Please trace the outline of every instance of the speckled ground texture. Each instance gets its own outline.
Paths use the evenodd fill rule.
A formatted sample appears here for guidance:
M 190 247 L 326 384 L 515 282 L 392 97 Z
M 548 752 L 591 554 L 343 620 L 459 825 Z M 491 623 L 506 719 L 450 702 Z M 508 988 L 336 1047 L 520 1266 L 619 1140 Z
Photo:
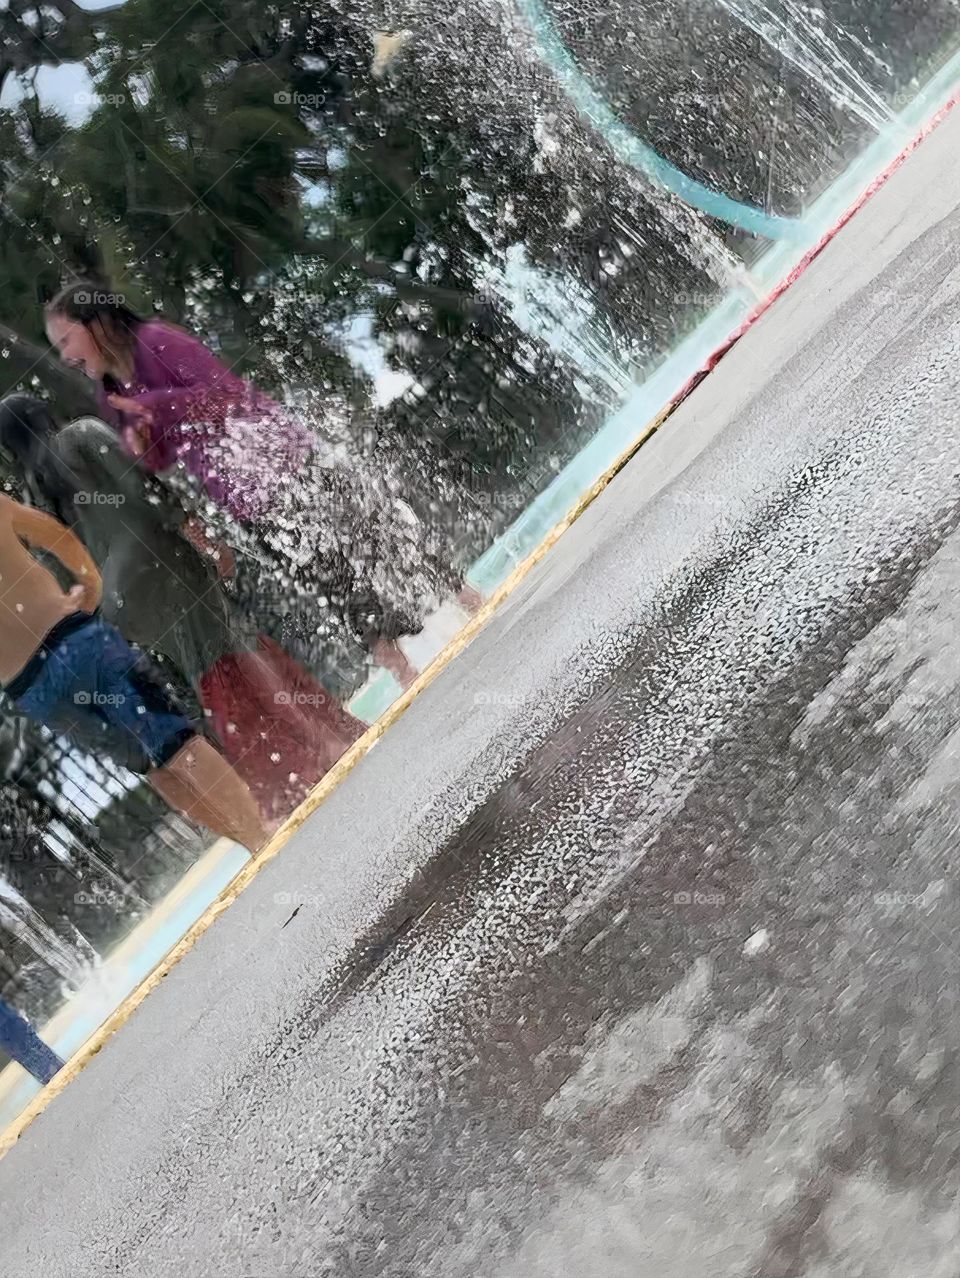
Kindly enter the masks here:
M 557 1278 L 955 1277 L 960 1270 L 960 887 L 956 870 L 960 779 L 960 123 L 955 114 L 935 132 L 604 494 L 475 643 L 430 689 L 0 1165 L 0 1273 L 151 1278 Z

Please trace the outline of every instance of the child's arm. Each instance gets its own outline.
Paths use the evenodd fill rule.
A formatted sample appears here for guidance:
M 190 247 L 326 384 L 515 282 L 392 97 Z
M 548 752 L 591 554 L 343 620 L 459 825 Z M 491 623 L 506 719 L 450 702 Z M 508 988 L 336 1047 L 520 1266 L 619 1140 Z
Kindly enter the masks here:
M 79 602 L 85 611 L 93 612 L 100 604 L 102 584 L 98 568 L 84 545 L 68 527 L 42 511 L 12 501 L 11 520 L 14 532 L 25 542 L 49 551 L 59 559 L 75 578 L 81 591 Z

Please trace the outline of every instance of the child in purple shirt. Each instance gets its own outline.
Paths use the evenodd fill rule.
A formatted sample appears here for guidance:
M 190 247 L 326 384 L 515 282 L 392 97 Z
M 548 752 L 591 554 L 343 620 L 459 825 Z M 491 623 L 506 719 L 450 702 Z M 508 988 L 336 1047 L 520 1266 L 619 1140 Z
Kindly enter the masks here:
M 271 613 L 291 607 L 277 592 L 277 581 L 298 583 L 309 604 L 321 597 L 338 617 L 341 628 L 360 642 L 406 686 L 416 674 L 395 642 L 404 633 L 416 633 L 422 626 L 414 593 L 435 601 L 462 588 L 462 578 L 438 556 L 421 553 L 416 527 L 379 503 L 361 499 L 349 475 L 314 463 L 314 438 L 282 405 L 228 368 L 198 339 L 161 319 L 143 320 L 125 305 L 121 296 L 82 281 L 65 288 L 46 308 L 47 334 L 63 360 L 96 381 L 103 417 L 119 431 L 129 454 L 154 473 L 181 466 L 197 481 L 214 504 L 240 524 L 263 534 L 278 560 L 258 581 L 263 603 Z M 421 564 L 420 573 L 406 572 L 407 597 L 403 603 L 387 601 L 381 584 L 392 561 Z M 198 520 L 191 520 L 183 530 L 200 549 L 213 550 Z M 221 567 L 231 570 L 232 555 L 226 547 L 219 548 Z M 312 618 L 306 628 L 321 629 Z
M 125 444 L 151 472 L 166 471 L 179 463 L 201 482 L 210 499 L 239 521 L 253 521 L 265 513 L 282 482 L 298 472 L 311 451 L 311 437 L 273 399 L 231 371 L 202 343 L 183 330 L 157 319 L 136 324 L 135 338 L 118 373 L 101 368 L 97 396 L 102 418 L 121 429 Z M 49 319 L 50 334 L 59 337 L 65 359 L 79 334 L 65 317 L 54 314 Z M 79 357 L 86 368 L 89 353 Z

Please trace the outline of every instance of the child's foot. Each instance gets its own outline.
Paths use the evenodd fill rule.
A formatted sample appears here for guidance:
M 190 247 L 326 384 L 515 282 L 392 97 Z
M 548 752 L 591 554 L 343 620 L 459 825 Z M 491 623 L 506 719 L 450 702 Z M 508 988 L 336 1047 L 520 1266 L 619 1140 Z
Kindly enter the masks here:
M 412 684 L 418 676 L 418 672 L 409 661 L 396 642 L 382 639 L 375 644 L 372 654 L 376 662 L 391 673 L 404 690 Z

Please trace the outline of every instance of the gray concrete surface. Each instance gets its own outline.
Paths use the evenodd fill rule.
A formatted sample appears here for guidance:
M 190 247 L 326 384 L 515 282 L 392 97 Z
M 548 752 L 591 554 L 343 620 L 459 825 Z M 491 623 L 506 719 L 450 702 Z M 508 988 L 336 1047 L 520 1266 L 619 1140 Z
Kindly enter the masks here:
M 960 432 L 960 169 L 960 118 L 936 132 L 588 512 L 465 655 L 449 669 L 0 1165 L 0 1271 L 9 1275 L 258 1278 L 464 1276 L 614 1278 L 956 1275 L 960 1270 L 960 1019 L 956 852 L 960 793 Z

